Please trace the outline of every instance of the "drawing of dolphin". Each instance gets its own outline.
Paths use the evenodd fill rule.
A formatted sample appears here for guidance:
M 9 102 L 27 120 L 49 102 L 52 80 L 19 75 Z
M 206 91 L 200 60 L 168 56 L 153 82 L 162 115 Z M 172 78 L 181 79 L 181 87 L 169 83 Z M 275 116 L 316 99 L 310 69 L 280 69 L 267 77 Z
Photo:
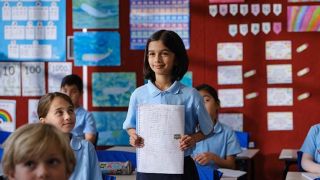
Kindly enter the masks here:
M 108 51 L 107 52 L 102 54 L 92 53 L 86 53 L 82 55 L 82 60 L 85 61 L 97 62 L 102 60 L 108 57 L 112 54 L 112 49 L 108 49 Z
M 85 3 L 82 3 L 80 7 L 81 9 L 90 15 L 96 18 L 104 18 L 117 15 L 117 13 L 109 11 L 107 12 L 102 12 L 91 6 Z

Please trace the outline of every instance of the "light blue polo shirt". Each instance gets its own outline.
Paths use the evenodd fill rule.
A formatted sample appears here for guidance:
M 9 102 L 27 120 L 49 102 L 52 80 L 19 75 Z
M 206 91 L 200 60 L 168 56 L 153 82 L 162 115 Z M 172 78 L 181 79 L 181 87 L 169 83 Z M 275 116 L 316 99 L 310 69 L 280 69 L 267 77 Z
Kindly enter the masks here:
M 319 163 L 320 163 L 320 124 L 316 124 L 311 127 L 307 135 L 301 148 L 301 151 L 304 153 L 306 153 L 313 157 L 314 162 Z
M 76 118 L 75 126 L 71 132 L 73 135 L 79 137 L 84 138 L 84 136 L 86 133 L 93 134 L 95 135 L 97 131 L 96 128 L 96 123 L 94 118 L 93 115 L 82 107 L 79 107 L 75 110 Z
M 159 90 L 149 79 L 148 83 L 138 88 L 133 92 L 131 96 L 127 115 L 126 119 L 123 124 L 123 129 L 136 128 L 137 111 L 138 105 L 155 104 L 180 105 L 185 105 L 185 134 L 194 134 L 198 125 L 203 134 L 207 135 L 211 132 L 213 128 L 213 124 L 209 115 L 206 110 L 204 106 L 203 98 L 196 89 L 187 87 L 178 81 L 175 81 L 167 90 L 163 91 Z M 189 149 L 185 151 L 185 156 L 191 155 L 193 149 Z
M 99 166 L 99 162 L 97 156 L 94 146 L 89 142 L 85 140 L 78 137 L 73 136 L 70 142 L 70 145 L 74 152 L 76 157 L 76 165 L 74 171 L 69 179 L 70 180 L 90 180 L 88 179 L 97 180 L 102 180 L 102 174 Z
M 215 154 L 224 159 L 228 156 L 235 155 L 241 152 L 242 151 L 239 143 L 236 136 L 235 132 L 229 127 L 217 121 L 214 127 L 214 130 L 208 135 L 206 139 L 197 143 L 193 155 L 194 156 L 198 154 L 206 152 L 210 152 Z M 212 160 L 211 164 L 206 165 L 213 168 L 217 168 Z

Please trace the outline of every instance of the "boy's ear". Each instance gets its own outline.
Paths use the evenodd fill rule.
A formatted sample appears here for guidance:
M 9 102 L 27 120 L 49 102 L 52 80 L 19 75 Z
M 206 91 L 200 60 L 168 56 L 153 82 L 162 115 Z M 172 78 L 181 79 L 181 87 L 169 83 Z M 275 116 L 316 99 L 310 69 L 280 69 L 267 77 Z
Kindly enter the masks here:
M 40 117 L 42 118 L 39 119 L 40 123 L 44 124 L 45 122 L 45 118 Z

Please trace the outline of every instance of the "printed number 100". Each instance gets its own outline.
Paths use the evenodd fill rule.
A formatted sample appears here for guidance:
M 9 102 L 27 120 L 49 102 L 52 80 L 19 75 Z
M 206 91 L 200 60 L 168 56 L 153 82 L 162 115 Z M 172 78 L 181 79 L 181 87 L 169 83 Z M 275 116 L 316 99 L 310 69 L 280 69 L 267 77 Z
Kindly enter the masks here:
M 25 71 L 27 75 L 30 73 L 32 74 L 37 73 L 39 74 L 41 71 L 41 70 L 40 66 L 36 65 L 38 66 L 25 66 Z

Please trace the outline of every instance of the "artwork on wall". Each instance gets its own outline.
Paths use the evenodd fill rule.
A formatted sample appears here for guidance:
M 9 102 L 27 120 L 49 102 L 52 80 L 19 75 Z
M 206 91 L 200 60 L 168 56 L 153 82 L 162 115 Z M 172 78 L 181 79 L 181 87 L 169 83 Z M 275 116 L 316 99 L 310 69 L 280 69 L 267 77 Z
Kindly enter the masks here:
M 96 125 L 98 133 L 98 138 L 97 145 L 100 146 L 106 146 L 119 145 L 123 146 L 125 145 L 129 145 L 129 137 L 126 131 L 122 129 L 122 126 L 127 114 L 126 112 L 113 111 L 115 112 L 92 112 L 93 115 L 96 122 Z
M 80 32 L 74 32 L 74 55 L 75 65 L 78 66 L 120 66 L 120 34 L 117 32 L 88 32 L 84 33 Z
M 0 62 L 0 79 L 1 85 L 0 92 L 0 96 L 20 96 L 21 94 L 21 80 L 20 63 L 18 62 Z
M 180 81 L 181 83 L 189 87 L 192 87 L 192 81 L 193 83 L 192 78 L 192 72 L 190 71 L 188 71 L 183 77 Z
M 245 2 L 245 0 L 209 0 L 210 3 L 240 3 L 238 2 L 242 3 L 240 2 Z
M 320 2 L 320 0 L 288 0 L 288 2 Z
M 12 132 L 15 130 L 16 126 L 16 101 L 14 100 L 2 100 L 4 99 L 0 100 L 0 130 L 5 131 Z
M 130 49 L 139 50 L 144 49 L 147 39 L 156 31 L 160 29 L 165 29 L 175 31 L 182 39 L 186 48 L 189 49 L 190 45 L 190 41 L 189 24 L 190 20 L 189 16 L 189 0 L 173 0 L 169 1 L 149 0 L 130 0 Z
M 290 60 L 292 57 L 292 42 L 290 41 L 266 41 L 266 47 L 265 45 L 266 51 L 266 60 Z
M 224 43 L 222 42 L 217 44 L 217 60 L 220 61 L 242 61 L 243 59 L 243 46 L 242 42 L 226 42 Z
M 48 65 L 48 92 L 53 92 L 60 91 L 60 85 L 63 78 L 64 77 L 67 75 L 72 74 L 72 63 L 70 62 L 49 62 Z
M 22 86 L 22 95 L 25 96 L 41 96 L 45 94 L 46 93 L 45 88 L 45 63 L 43 62 L 23 62 L 22 64 L 21 62 L 21 66 Z
M 0 61 L 65 61 L 66 51 L 65 36 L 66 38 L 66 1 L 47 0 L 45 1 L 1 1 L 0 5 L 2 8 L 2 16 L 0 20 Z
M 320 31 L 319 27 L 320 25 L 320 13 L 319 15 L 320 10 L 320 6 L 318 5 L 314 5 L 310 6 L 288 6 L 287 9 L 287 28 L 288 32 L 316 32 Z
M 80 29 L 84 28 L 89 29 L 100 29 L 104 28 L 113 29 L 119 28 L 119 0 L 98 0 L 100 1 L 92 0 L 73 0 L 72 2 L 72 6 L 73 28 L 76 29 Z
M 131 94 L 135 89 L 136 87 L 136 74 L 131 72 L 114 72 L 112 73 L 92 73 L 92 105 L 95 107 L 128 107 Z

